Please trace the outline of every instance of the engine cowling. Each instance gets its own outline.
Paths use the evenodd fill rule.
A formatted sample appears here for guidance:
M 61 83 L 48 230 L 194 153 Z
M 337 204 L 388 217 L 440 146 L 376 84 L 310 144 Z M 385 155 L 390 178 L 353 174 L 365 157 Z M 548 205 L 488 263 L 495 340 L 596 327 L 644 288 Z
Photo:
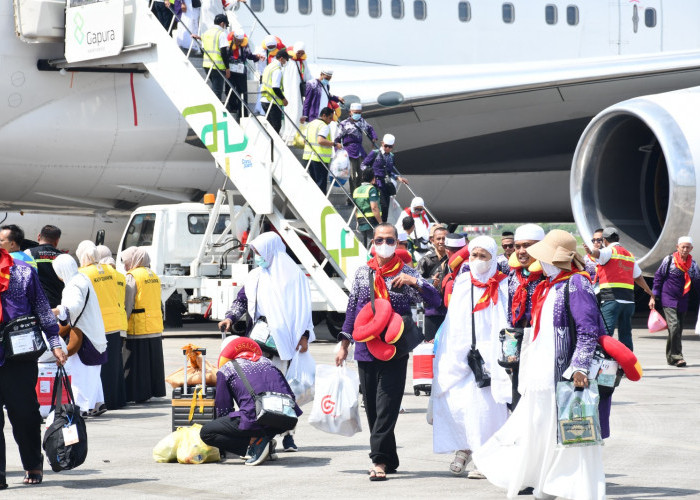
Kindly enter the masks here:
M 574 218 L 583 237 L 588 241 L 596 228 L 614 225 L 620 232 L 621 243 L 637 257 L 637 261 L 645 272 L 654 272 L 662 259 L 674 250 L 679 236 L 688 235 L 700 238 L 700 220 L 697 184 L 697 167 L 700 163 L 700 86 L 689 89 L 636 98 L 613 105 L 600 113 L 591 121 L 579 140 L 572 163 L 570 190 Z

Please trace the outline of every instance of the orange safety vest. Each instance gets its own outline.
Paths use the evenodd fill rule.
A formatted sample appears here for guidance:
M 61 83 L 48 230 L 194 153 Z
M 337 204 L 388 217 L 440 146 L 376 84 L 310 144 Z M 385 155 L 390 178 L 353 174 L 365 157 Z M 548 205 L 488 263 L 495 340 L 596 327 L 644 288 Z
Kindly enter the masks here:
M 600 296 L 601 300 L 621 300 L 634 301 L 634 282 L 633 273 L 635 261 L 635 257 L 627 250 L 619 245 L 612 246 L 612 255 L 610 259 L 606 264 L 598 266 L 597 274 L 600 290 Z

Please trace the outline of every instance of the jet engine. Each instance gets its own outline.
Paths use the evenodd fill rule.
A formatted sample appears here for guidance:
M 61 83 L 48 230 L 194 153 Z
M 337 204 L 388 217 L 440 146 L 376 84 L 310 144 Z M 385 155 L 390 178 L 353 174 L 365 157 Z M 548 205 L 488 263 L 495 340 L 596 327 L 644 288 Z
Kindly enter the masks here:
M 700 86 L 689 89 L 641 97 L 621 102 L 606 109 L 593 118 L 579 140 L 573 159 L 570 181 L 570 192 L 574 218 L 583 237 L 588 241 L 597 227 L 615 226 L 620 232 L 621 243 L 637 257 L 637 261 L 645 272 L 653 272 L 665 256 L 674 251 L 678 236 L 690 235 L 700 242 L 700 221 L 696 173 L 700 158 Z

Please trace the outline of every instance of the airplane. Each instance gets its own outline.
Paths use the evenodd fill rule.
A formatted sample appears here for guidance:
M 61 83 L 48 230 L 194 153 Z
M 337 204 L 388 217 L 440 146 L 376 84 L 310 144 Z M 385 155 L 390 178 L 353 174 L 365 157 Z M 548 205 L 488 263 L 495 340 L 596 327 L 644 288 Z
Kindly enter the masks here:
M 677 201 L 664 189 L 675 180 L 672 143 L 661 143 L 641 116 L 630 113 L 631 124 L 616 148 L 599 134 L 578 150 L 589 155 L 574 159 L 578 141 L 593 118 L 607 108 L 641 96 L 680 90 L 700 85 L 700 37 L 693 23 L 700 13 L 700 5 L 690 1 L 632 0 L 537 0 L 428 2 L 424 0 L 248 0 L 248 4 L 234 3 L 232 14 L 255 42 L 263 38 L 262 25 L 289 45 L 303 39 L 315 75 L 324 65 L 334 68 L 332 92 L 364 103 L 366 115 L 380 136 L 387 131 L 397 136 L 397 165 L 440 220 L 477 223 L 497 221 L 569 221 L 574 216 L 584 236 L 599 225 L 616 224 L 643 267 L 651 268 L 672 248 L 679 231 L 691 232 L 690 223 L 664 225 L 680 218 Z M 8 102 L 0 118 L 0 170 L 13 181 L 0 183 L 0 208 L 5 210 L 46 211 L 85 209 L 98 213 L 125 214 L 137 205 L 198 199 L 202 193 L 221 187 L 223 180 L 206 151 L 187 141 L 188 126 L 148 74 L 130 67 L 120 72 L 56 71 L 37 62 L 63 57 L 62 1 L 37 0 L 43 9 L 36 27 L 22 22 L 21 1 L 0 11 L 0 102 Z M 625 170 L 610 177 L 632 187 L 610 188 L 600 178 L 611 170 L 611 160 L 625 164 Z M 594 156 L 598 162 L 592 172 L 585 159 Z M 694 198 L 694 183 L 684 200 Z M 650 161 L 639 158 L 640 147 Z M 607 203 L 598 193 L 605 190 Z

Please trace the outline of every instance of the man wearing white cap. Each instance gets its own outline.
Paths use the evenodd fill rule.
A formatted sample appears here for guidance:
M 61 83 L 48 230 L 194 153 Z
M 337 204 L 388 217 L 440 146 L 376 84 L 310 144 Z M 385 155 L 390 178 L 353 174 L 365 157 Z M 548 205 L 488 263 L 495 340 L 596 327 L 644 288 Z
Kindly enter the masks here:
M 699 290 L 700 282 L 700 270 L 690 254 L 693 248 L 691 236 L 683 236 L 678 239 L 676 252 L 664 258 L 654 276 L 653 291 L 654 297 L 660 298 L 668 330 L 668 337 L 666 347 L 666 358 L 669 365 L 680 367 L 685 367 L 686 363 L 683 357 L 681 340 L 683 321 L 688 307 L 689 293 L 692 286 Z M 650 309 L 655 305 L 652 298 L 650 302 Z
M 248 38 L 242 29 L 238 28 L 228 34 L 229 47 L 230 47 L 228 64 L 230 73 L 229 81 L 236 92 L 231 94 L 227 107 L 230 112 L 237 116 L 243 116 L 244 110 L 236 93 L 246 101 L 247 89 L 247 75 L 246 60 L 255 61 L 264 59 L 263 55 L 255 55 L 251 52 Z
M 386 217 L 389 212 L 390 197 L 396 194 L 396 188 L 393 181 L 396 180 L 405 184 L 408 184 L 407 180 L 399 175 L 395 168 L 395 162 L 393 152 L 395 137 L 391 134 L 385 134 L 380 148 L 371 151 L 363 161 L 360 169 L 372 168 L 375 174 L 377 188 L 380 194 L 380 205 L 382 213 Z
M 310 122 L 314 120 L 318 117 L 319 111 L 325 107 L 337 107 L 338 102 L 344 103 L 343 98 L 330 94 L 330 81 L 333 75 L 333 70 L 329 68 L 323 68 L 319 78 L 308 82 L 306 85 L 306 90 L 302 115 L 302 123 L 306 121 Z
M 339 143 L 344 147 L 348 154 L 351 165 L 350 180 L 351 192 L 360 185 L 360 166 L 363 160 L 367 155 L 362 145 L 364 136 L 367 135 L 372 142 L 377 141 L 378 137 L 372 126 L 363 119 L 362 114 L 362 103 L 352 103 L 350 107 L 350 117 L 340 122 L 335 142 Z
M 410 207 L 403 210 L 399 216 L 396 223 L 397 227 L 401 226 L 406 218 L 412 218 L 415 224 L 415 240 L 423 240 L 424 242 L 428 242 L 430 237 L 430 224 L 426 214 L 424 201 L 422 197 L 414 197 L 411 202 Z
M 537 286 L 544 278 L 541 267 L 527 250 L 530 246 L 544 239 L 545 234 L 543 228 L 535 224 L 525 224 L 516 229 L 514 235 L 514 245 L 515 249 L 508 262 L 510 269 L 508 280 L 508 292 L 509 300 L 507 313 L 508 323 L 511 327 L 522 328 L 531 327 L 532 296 Z M 511 367 L 512 393 L 512 400 L 510 409 L 514 410 L 520 398 L 518 390 L 519 376 L 519 365 Z

